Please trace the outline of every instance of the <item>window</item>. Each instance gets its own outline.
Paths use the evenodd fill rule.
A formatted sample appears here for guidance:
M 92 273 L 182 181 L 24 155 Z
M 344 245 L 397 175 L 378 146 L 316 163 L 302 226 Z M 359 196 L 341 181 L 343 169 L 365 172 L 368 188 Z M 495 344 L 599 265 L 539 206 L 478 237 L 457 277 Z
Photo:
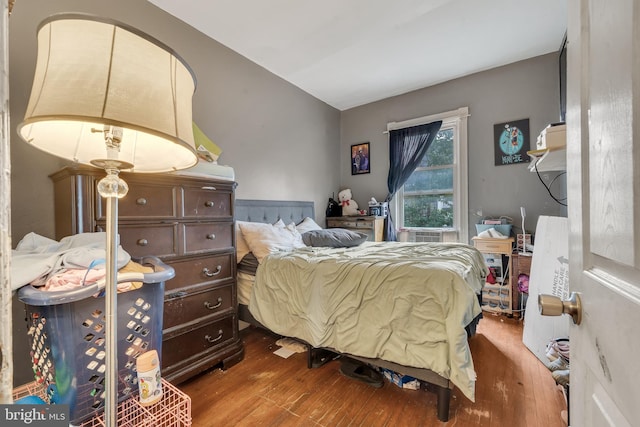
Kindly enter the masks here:
M 399 129 L 442 120 L 443 124 L 435 139 L 418 167 L 400 190 L 396 193 L 391 206 L 396 227 L 415 230 L 452 229 L 457 232 L 459 241 L 468 242 L 468 217 L 467 208 L 468 204 L 467 161 L 467 126 L 468 108 L 461 108 L 454 111 L 398 123 L 388 123 L 388 130 Z
M 407 181 L 403 187 L 404 215 L 403 226 L 408 227 L 446 228 L 454 227 L 454 203 L 453 199 L 454 193 L 453 183 L 454 163 L 453 155 L 454 151 L 454 133 L 452 128 L 445 129 L 441 128 L 418 167 Z

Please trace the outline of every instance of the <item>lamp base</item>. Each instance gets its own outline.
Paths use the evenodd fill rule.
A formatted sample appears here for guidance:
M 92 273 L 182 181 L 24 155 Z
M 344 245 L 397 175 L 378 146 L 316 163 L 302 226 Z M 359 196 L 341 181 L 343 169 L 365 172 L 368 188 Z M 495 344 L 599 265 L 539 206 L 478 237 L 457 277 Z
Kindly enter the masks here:
M 106 275 L 105 298 L 106 351 L 105 416 L 105 422 L 108 427 L 116 426 L 116 414 L 118 387 L 117 380 L 118 364 L 117 357 L 117 265 L 118 229 L 118 199 L 125 196 L 129 190 L 126 182 L 118 177 L 119 171 L 119 165 L 129 164 L 115 159 L 99 160 L 91 161 L 95 165 L 103 165 L 107 175 L 98 182 L 98 193 L 106 199 L 107 210 L 106 215 Z

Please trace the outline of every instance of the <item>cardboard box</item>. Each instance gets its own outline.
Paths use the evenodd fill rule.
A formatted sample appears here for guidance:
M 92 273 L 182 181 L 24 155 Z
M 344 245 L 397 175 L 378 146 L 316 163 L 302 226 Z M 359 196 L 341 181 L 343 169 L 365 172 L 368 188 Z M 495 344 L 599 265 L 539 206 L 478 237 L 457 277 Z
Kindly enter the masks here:
M 399 387 L 404 389 L 419 390 L 420 388 L 420 382 L 416 378 L 406 375 L 400 374 L 390 370 L 382 368 L 381 371 L 384 377 L 389 381 Z

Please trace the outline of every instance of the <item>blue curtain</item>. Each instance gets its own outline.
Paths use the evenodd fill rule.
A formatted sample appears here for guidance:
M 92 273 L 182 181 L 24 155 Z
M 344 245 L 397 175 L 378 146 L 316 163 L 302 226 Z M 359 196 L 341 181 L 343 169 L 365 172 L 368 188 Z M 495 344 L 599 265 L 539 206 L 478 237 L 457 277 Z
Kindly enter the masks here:
M 385 201 L 390 203 L 393 197 L 400 187 L 402 187 L 407 180 L 416 169 L 441 127 L 443 121 L 437 121 L 431 123 L 390 131 L 389 144 L 389 153 L 390 165 L 387 182 L 388 188 L 388 194 Z M 386 227 L 385 240 L 390 241 L 396 241 L 397 237 L 395 228 L 390 212 L 386 222 Z

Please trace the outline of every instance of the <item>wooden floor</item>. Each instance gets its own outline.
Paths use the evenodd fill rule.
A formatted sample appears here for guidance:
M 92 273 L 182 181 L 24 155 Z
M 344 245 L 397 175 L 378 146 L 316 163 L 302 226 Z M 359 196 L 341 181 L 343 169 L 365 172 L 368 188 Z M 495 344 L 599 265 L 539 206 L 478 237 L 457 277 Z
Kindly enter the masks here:
M 192 398 L 193 426 L 417 426 L 496 426 L 529 426 L 562 427 L 566 425 L 560 412 L 567 409 L 562 391 L 555 383 L 546 367 L 522 344 L 522 322 L 499 315 L 485 314 L 478 327 L 477 334 L 469 341 L 477 373 L 476 402 L 471 402 L 455 388 L 452 394 L 449 422 L 444 423 L 437 420 L 435 394 L 424 390 L 404 390 L 387 382 L 380 390 L 339 374 L 340 361 L 333 361 L 317 369 L 307 369 L 305 354 L 295 354 L 286 360 L 272 353 L 279 348 L 274 342 L 279 338 L 261 330 L 252 328 L 242 331 L 246 354 L 244 360 L 226 371 L 218 369 L 207 372 L 178 386 Z

